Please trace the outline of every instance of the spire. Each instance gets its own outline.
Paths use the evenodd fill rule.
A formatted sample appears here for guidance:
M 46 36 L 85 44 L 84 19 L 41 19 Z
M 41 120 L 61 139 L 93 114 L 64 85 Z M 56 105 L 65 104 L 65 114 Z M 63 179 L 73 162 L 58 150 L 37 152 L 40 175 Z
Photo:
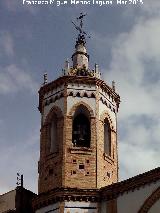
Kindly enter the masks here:
M 72 22 L 74 25 L 77 31 L 79 31 L 79 33 L 76 41 L 75 50 L 74 54 L 72 55 L 73 67 L 75 69 L 83 69 L 88 70 L 88 66 L 89 56 L 87 53 L 86 46 L 85 48 L 86 40 L 85 35 L 87 35 L 87 34 L 83 29 L 83 18 L 87 15 L 85 14 L 80 13 L 80 15 L 77 19 L 77 21 L 81 21 L 80 22 L 79 26 L 77 25 L 73 22 Z
M 83 20 L 86 15 L 87 14 L 80 13 L 80 15 L 77 19 L 78 24 L 76 24 L 72 21 L 73 24 L 75 28 L 78 32 L 78 36 L 77 37 L 75 46 L 75 50 L 72 56 L 72 58 L 73 66 L 71 66 L 70 67 L 68 59 L 65 63 L 65 65 L 63 69 L 62 70 L 62 75 L 86 76 L 90 77 L 101 78 L 101 74 L 98 68 L 98 67 L 97 63 L 95 66 L 95 70 L 93 70 L 89 69 L 89 64 L 88 66 L 89 58 L 89 54 L 88 56 L 85 44 L 86 46 L 86 39 L 87 37 L 90 38 L 85 31 L 84 32 L 83 25 L 84 25 Z

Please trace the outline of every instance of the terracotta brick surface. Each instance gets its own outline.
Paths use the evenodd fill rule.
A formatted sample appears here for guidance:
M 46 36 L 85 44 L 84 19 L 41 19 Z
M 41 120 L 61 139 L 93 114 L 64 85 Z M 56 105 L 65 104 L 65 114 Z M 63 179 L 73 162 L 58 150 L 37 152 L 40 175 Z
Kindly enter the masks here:
M 114 127 L 110 115 L 110 110 L 106 105 L 106 110 L 100 116 L 99 111 L 99 87 L 97 87 L 96 96 L 96 105 L 94 110 L 96 113 L 94 117 L 93 108 L 83 102 L 83 97 L 74 105 L 67 115 L 67 84 L 64 89 L 64 115 L 61 111 L 56 105 L 51 109 L 46 118 L 46 122 L 41 126 L 40 149 L 39 176 L 39 193 L 45 192 L 53 189 L 59 187 L 73 187 L 85 189 L 92 188 L 90 189 L 100 188 L 108 185 L 114 182 L 117 182 L 118 176 L 118 169 L 117 146 L 117 138 L 116 127 Z M 90 144 L 90 148 L 82 147 L 84 148 L 77 147 L 73 147 L 72 138 L 72 125 L 73 117 L 74 113 L 79 105 L 84 105 L 87 109 L 90 115 L 91 140 Z M 58 143 L 59 145 L 57 153 L 49 153 L 50 133 L 50 125 L 53 113 L 57 113 L 58 117 Z M 107 156 L 104 152 L 104 119 L 107 118 L 110 124 L 111 130 L 111 155 Z M 42 116 L 44 111 L 42 108 Z

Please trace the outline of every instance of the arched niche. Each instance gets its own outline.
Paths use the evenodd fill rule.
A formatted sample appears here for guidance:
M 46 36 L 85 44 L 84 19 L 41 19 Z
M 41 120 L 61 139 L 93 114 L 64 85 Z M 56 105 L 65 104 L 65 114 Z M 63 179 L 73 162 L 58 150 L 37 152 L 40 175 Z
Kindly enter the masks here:
M 104 145 L 103 143 L 104 151 L 105 155 L 110 156 L 110 157 L 115 158 L 116 151 L 114 150 L 116 150 L 115 145 L 116 147 L 115 141 L 116 143 L 116 127 L 114 125 L 110 115 L 108 112 L 109 111 L 105 111 L 101 114 L 100 119 L 101 123 L 100 127 L 101 127 L 103 131 L 102 132 L 103 136 L 102 136 Z
M 54 106 L 50 111 L 46 118 L 43 128 L 44 128 L 44 131 L 43 131 L 45 135 L 44 138 L 46 138 L 46 154 L 57 153 L 59 150 L 59 145 L 62 144 L 63 136 L 63 127 L 64 121 L 62 112 L 60 108 L 56 106 Z
M 50 136 L 49 147 L 49 152 L 52 153 L 58 152 L 58 117 L 56 113 L 53 113 L 50 125 L 50 134 L 49 132 Z
M 111 156 L 111 132 L 110 121 L 109 123 L 108 118 L 105 118 L 104 121 L 104 153 L 105 153 L 109 156 Z

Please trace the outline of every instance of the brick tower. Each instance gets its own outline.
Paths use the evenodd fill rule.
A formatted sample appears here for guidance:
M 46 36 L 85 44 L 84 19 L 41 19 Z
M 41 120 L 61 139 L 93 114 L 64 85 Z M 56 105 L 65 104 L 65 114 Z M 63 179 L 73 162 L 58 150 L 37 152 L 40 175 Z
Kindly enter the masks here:
M 115 91 L 114 82 L 110 88 L 104 81 L 100 79 L 101 75 L 98 69 L 98 64 L 93 71 L 88 68 L 89 56 L 86 49 L 85 33 L 82 29 L 83 25 L 82 21 L 83 15 L 79 17 L 80 22 L 79 33 L 75 47 L 75 51 L 72 57 L 73 64 L 71 68 L 67 60 L 63 71 L 63 75 L 57 79 L 49 83 L 45 82 L 39 91 L 39 109 L 41 116 L 40 158 L 38 168 L 39 176 L 39 196 L 44 198 L 37 198 L 44 200 L 48 197 L 54 197 L 55 201 L 58 196 L 65 197 L 64 192 L 72 199 L 77 194 L 87 193 L 88 198 L 93 197 L 94 191 L 113 183 L 117 182 L 118 178 L 117 134 L 117 114 L 120 101 L 120 97 Z M 35 205 L 41 202 L 37 200 Z M 81 191 L 74 191 L 75 189 Z

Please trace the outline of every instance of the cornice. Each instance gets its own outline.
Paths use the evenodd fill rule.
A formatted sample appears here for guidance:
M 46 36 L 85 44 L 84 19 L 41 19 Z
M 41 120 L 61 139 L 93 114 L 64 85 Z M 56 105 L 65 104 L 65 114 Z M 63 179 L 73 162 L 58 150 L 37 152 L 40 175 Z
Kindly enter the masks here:
M 133 177 L 123 181 L 107 186 L 100 189 L 101 198 L 104 200 L 110 200 L 116 198 L 120 195 L 126 192 L 133 191 L 140 188 L 145 185 L 155 182 L 158 180 L 160 180 L 160 167 L 154 169 L 139 175 Z
M 99 202 L 103 200 L 111 200 L 115 199 L 120 195 L 124 194 L 126 192 L 133 191 L 142 187 L 148 184 L 150 184 L 160 180 L 160 167 L 157 168 L 152 170 L 136 176 L 120 182 L 109 185 L 100 189 L 88 189 L 68 188 L 57 188 L 48 192 L 40 194 L 36 197 L 33 200 L 33 206 L 34 210 L 38 209 L 51 204 L 53 203 L 65 201 L 80 201 L 89 202 L 87 201 L 94 202 Z
M 107 93 L 108 93 L 113 97 L 116 102 L 117 106 L 117 110 L 119 108 L 120 100 L 120 96 L 110 87 L 102 80 L 95 77 L 81 76 L 73 76 L 68 75 L 60 77 L 54 81 L 50 82 L 51 83 L 46 84 L 40 88 L 39 93 L 39 107 L 38 107 L 40 112 L 42 112 L 42 101 L 45 94 L 62 85 L 64 85 L 66 86 L 71 83 L 84 84 L 92 85 L 92 84 L 96 85 L 106 92 Z
M 33 209 L 35 210 L 43 207 L 57 202 L 70 201 L 82 201 L 89 202 L 87 201 L 93 202 L 97 202 L 100 200 L 98 191 L 100 190 L 96 189 L 87 189 L 69 188 L 57 188 L 55 189 L 39 195 L 35 198 L 33 200 Z

